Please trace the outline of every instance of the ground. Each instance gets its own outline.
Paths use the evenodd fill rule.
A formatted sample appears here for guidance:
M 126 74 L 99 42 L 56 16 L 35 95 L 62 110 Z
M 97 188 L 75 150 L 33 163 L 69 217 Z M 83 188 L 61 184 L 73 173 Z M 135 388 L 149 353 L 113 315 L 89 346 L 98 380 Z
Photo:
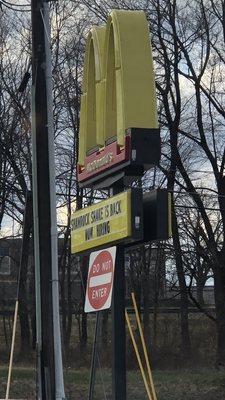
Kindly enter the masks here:
M 180 320 L 179 314 L 164 314 L 157 317 L 157 342 L 154 349 L 152 338 L 150 349 L 150 359 L 153 366 L 153 376 L 158 400 L 225 400 L 225 371 L 215 370 L 216 348 L 216 337 L 215 324 L 206 317 L 199 314 L 190 315 L 189 319 L 192 345 L 191 359 L 185 362 L 180 351 L 181 346 L 179 326 Z M 94 319 L 88 318 L 88 341 L 85 351 L 79 344 L 77 321 L 73 319 L 72 335 L 68 357 L 63 359 L 65 367 L 64 374 L 67 400 L 87 400 L 92 350 L 94 326 Z M 10 393 L 10 399 L 35 400 L 35 351 L 30 351 L 30 359 L 26 361 L 20 354 L 20 333 L 18 324 L 12 381 Z M 127 400 L 148 400 L 133 348 L 127 332 Z M 99 346 L 99 358 L 102 368 L 97 370 L 94 400 L 111 400 L 111 340 L 107 346 Z M 8 337 L 7 344 L 4 332 L 4 326 L 0 318 L 0 399 L 5 398 L 7 375 L 7 366 L 9 359 L 11 331 L 8 319 L 6 325 Z M 133 329 L 136 327 L 134 316 L 131 316 Z M 151 319 L 151 327 L 155 321 Z M 109 320 L 109 333 L 111 324 Z
M 191 371 L 179 369 L 171 371 L 154 371 L 153 376 L 158 400 L 221 400 L 225 399 L 225 375 L 223 371 L 208 369 L 200 369 Z M 16 367 L 13 371 L 10 395 L 10 399 L 23 399 L 30 400 L 35 399 L 35 371 L 29 367 Z M 85 369 L 74 370 L 68 369 L 65 373 L 66 394 L 68 400 L 87 400 L 88 396 L 89 370 Z M 140 373 L 137 371 L 128 371 L 127 382 L 127 400 L 148 400 Z M 111 400 L 110 389 L 111 378 L 109 369 L 103 369 L 100 374 L 99 370 L 96 377 L 97 384 L 94 399 L 103 400 Z M 7 375 L 7 369 L 4 367 L 0 367 L 0 397 L 4 398 L 5 394 Z

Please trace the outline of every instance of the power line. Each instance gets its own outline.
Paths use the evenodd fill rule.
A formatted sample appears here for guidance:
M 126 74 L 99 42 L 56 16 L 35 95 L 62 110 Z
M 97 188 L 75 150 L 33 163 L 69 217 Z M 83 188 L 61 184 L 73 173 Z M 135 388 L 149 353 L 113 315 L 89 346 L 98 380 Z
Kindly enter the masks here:
M 210 170 L 195 170 L 197 169 L 189 171 L 188 172 L 189 174 L 194 173 L 199 173 L 210 174 L 214 174 L 214 171 Z M 186 171 L 186 169 L 184 168 L 178 168 L 176 169 L 171 169 L 167 170 L 167 173 L 171 172 L 175 172 Z
M 200 193 L 194 192 L 188 192 L 190 191 L 185 192 L 173 190 L 174 191 L 170 191 L 168 192 L 182 195 L 193 195 L 193 196 L 195 195 L 207 197 L 212 197 L 219 198 L 217 197 L 224 198 L 225 198 L 225 195 L 215 194 Z M 209 190 L 208 188 L 207 190 Z
M 178 208 L 193 209 L 201 211 L 200 210 L 199 208 L 194 206 L 180 205 L 175 205 L 175 208 Z M 204 210 L 211 211 L 217 211 L 222 212 L 220 211 L 225 211 L 225 209 L 214 208 L 208 207 L 204 207 Z
M 184 192 L 176 190 L 168 190 L 169 193 L 173 194 L 177 194 L 185 196 L 187 195 L 198 196 L 208 197 L 221 198 L 225 198 L 225 195 L 215 194 L 200 193 L 196 192 L 184 191 Z M 195 189 L 197 190 L 201 190 L 203 189 L 197 188 Z M 151 192 L 152 188 L 152 187 L 150 187 L 149 189 Z M 206 188 L 205 190 L 211 190 Z

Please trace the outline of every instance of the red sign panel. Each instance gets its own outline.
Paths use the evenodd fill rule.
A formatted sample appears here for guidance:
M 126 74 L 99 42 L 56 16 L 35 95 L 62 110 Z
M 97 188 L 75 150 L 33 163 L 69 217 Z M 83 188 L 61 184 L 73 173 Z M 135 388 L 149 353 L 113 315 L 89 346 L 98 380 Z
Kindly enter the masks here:
M 100 174 L 101 173 L 111 169 L 129 160 L 130 154 L 130 137 L 128 134 L 125 138 L 125 144 L 123 148 L 116 143 L 118 142 L 115 141 L 105 146 L 105 148 L 95 152 L 87 156 L 85 160 L 85 165 L 82 167 L 78 165 L 78 178 L 79 182 L 85 181 Z
M 91 253 L 89 263 L 89 269 L 88 274 L 86 294 L 85 303 L 85 312 L 89 312 L 98 311 L 109 308 L 111 306 L 111 302 L 113 285 L 114 271 L 115 265 L 116 247 L 112 247 L 107 249 Z

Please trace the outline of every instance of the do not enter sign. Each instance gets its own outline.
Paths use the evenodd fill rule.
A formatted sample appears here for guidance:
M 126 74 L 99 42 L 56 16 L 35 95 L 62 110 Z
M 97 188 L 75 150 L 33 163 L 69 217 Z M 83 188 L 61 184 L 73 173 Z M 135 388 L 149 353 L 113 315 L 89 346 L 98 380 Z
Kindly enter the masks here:
M 110 308 L 111 304 L 113 284 L 116 251 L 116 247 L 112 247 L 104 250 L 94 252 L 90 255 L 88 276 L 84 311 L 87 312 L 99 311 L 105 309 Z

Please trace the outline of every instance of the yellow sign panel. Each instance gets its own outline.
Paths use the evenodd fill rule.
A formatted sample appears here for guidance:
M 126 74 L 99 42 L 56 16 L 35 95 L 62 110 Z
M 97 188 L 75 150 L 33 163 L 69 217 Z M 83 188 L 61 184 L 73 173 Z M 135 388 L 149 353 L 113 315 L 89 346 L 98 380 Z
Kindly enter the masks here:
M 113 197 L 91 206 L 78 211 L 72 215 L 71 224 L 71 252 L 74 253 L 80 252 L 85 250 L 103 245 L 107 243 L 118 241 L 132 235 L 131 218 L 131 191 L 129 190 Z
M 85 55 L 82 97 L 81 98 L 81 107 L 79 141 L 79 165 L 84 166 L 85 158 L 89 152 L 96 148 L 103 148 L 109 140 L 116 137 L 118 145 L 123 146 L 126 129 L 134 127 L 143 128 L 158 128 L 156 96 L 152 53 L 147 20 L 143 11 L 112 10 L 105 26 L 92 28 L 88 36 Z

